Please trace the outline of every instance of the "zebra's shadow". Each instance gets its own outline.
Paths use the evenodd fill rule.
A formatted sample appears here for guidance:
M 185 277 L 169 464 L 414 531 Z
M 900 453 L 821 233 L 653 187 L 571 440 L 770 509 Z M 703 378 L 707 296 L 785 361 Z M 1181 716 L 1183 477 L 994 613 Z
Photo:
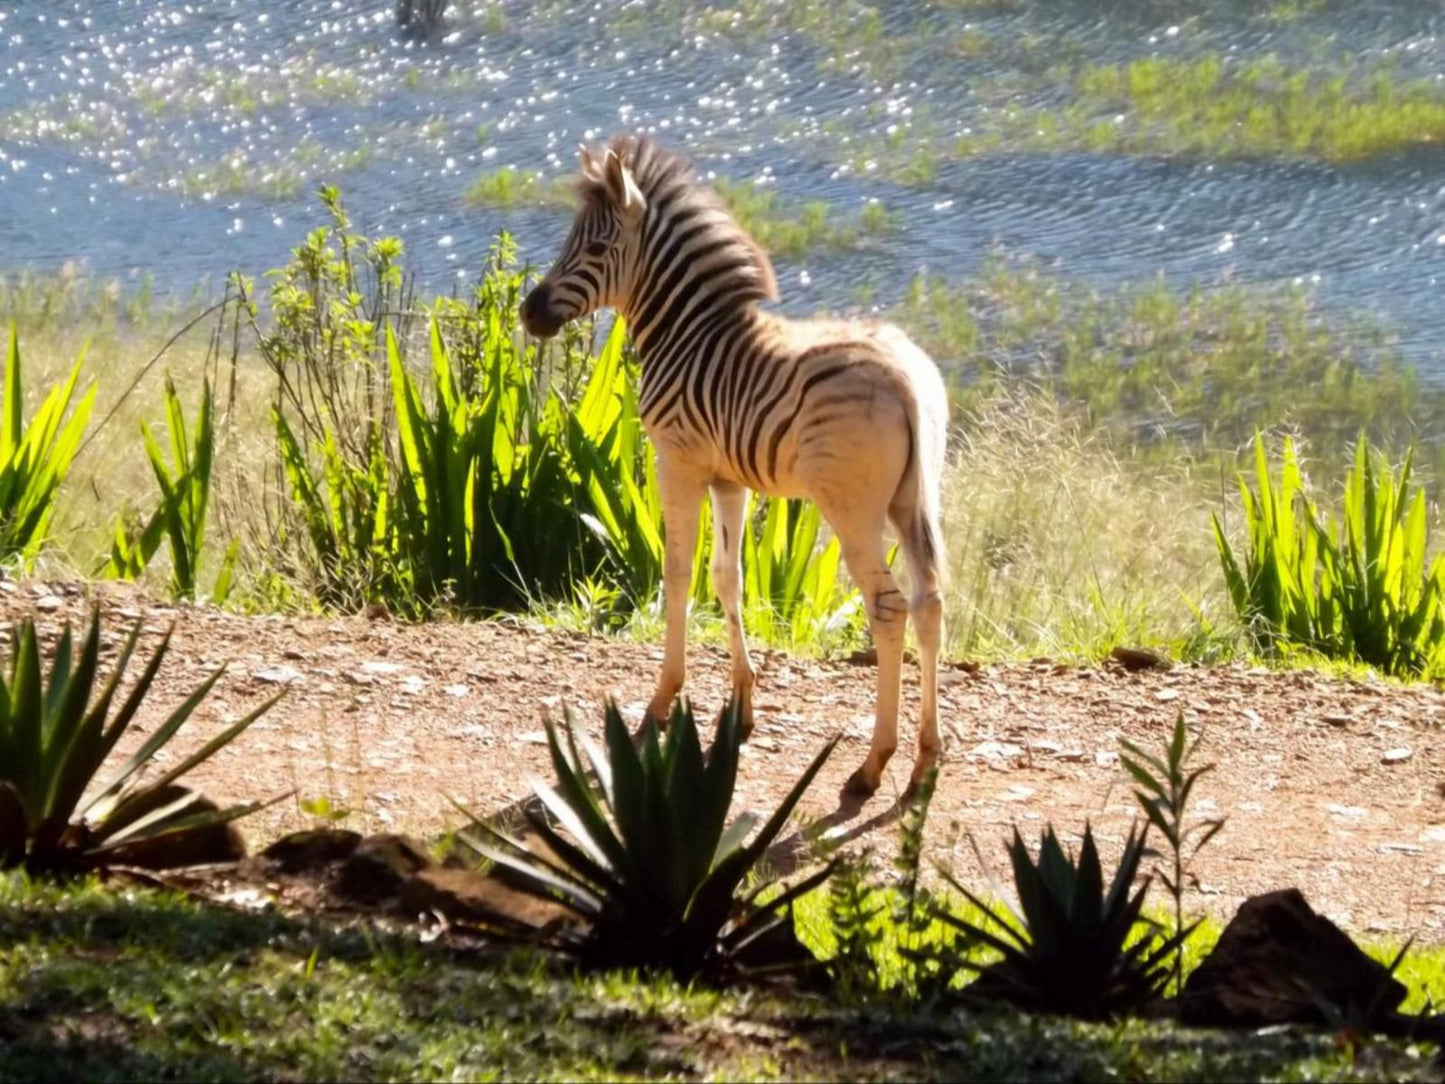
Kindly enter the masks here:
M 818 863 L 868 833 L 895 823 L 901 819 L 909 804 L 905 795 L 900 794 L 891 805 L 870 817 L 843 830 L 839 830 L 861 813 L 868 798 L 845 794 L 840 796 L 838 806 L 834 811 L 803 826 L 774 844 L 765 852 L 764 863 L 770 876 L 783 880 L 810 864 Z

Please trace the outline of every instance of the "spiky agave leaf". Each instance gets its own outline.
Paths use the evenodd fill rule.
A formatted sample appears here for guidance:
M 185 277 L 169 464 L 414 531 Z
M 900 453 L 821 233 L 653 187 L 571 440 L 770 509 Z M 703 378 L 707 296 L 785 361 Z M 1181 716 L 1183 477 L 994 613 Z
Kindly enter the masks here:
M 1015 914 L 990 905 L 962 886 L 949 871 L 940 871 L 948 883 L 982 914 L 982 922 L 962 917 L 940 904 L 935 907 L 936 917 L 963 935 L 966 943 L 994 949 L 1002 959 L 985 964 L 960 956 L 955 965 L 979 973 L 981 979 L 968 989 L 971 996 L 1001 998 L 1027 1010 L 1060 1012 L 1091 1019 L 1107 1018 L 1138 1008 L 1163 992 L 1169 977 L 1169 959 L 1195 927 L 1161 938 L 1155 925 L 1140 916 L 1150 880 L 1131 893 L 1143 855 L 1146 830 L 1130 834 L 1106 892 L 1101 864 L 1090 826 L 1086 828 L 1078 857 L 1070 859 L 1050 826 L 1042 836 L 1037 858 L 1032 857 L 1016 829 L 1009 850 L 1020 908 Z
M 142 629 L 138 622 L 122 649 L 109 678 L 97 691 L 101 617 L 93 615 L 77 659 L 68 624 L 55 651 L 48 679 L 42 680 L 34 621 L 27 618 L 17 629 L 9 676 L 0 675 L 0 793 L 0 862 L 24 861 L 37 867 L 93 863 L 119 844 L 203 831 L 263 808 L 258 802 L 225 809 L 196 809 L 194 800 L 181 803 L 167 798 L 176 781 L 237 737 L 280 698 L 270 700 L 147 784 L 134 782 L 209 692 L 220 672 L 203 683 L 105 782 L 96 784 L 97 774 L 137 713 L 167 652 L 169 631 L 113 717 L 110 709 Z
M 792 902 L 830 876 L 832 865 L 781 891 L 770 882 L 739 898 L 739 887 L 777 835 L 838 740 L 825 747 L 772 816 L 745 842 L 754 822 L 746 816 L 728 827 L 727 819 L 737 774 L 741 714 L 733 703 L 720 714 L 713 743 L 704 756 L 692 709 L 680 704 L 674 709 L 665 740 L 648 721 L 635 745 L 614 703 L 607 706 L 604 750 L 576 735 L 570 713 L 561 729 L 548 720 L 546 733 L 557 782 L 533 784 L 541 809 L 525 813 L 541 847 L 534 848 L 495 827 L 478 822 L 457 837 L 497 864 L 516 888 L 561 905 L 588 924 L 584 935 L 563 932 L 559 946 L 597 965 L 658 967 L 688 976 L 737 958 L 785 920 Z

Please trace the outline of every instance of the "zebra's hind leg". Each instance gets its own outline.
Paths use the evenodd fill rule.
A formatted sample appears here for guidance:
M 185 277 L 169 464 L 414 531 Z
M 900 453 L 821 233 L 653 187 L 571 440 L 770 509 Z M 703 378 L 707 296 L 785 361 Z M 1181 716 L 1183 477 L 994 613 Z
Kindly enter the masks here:
M 943 637 L 943 601 L 939 557 L 933 540 L 937 537 L 937 530 L 919 516 L 915 516 L 899 530 L 907 560 L 912 589 L 909 608 L 918 644 L 921 693 L 921 707 L 916 758 L 907 794 L 911 796 L 937 762 L 941 749 L 938 715 L 937 664 Z
M 747 646 L 740 610 L 741 588 L 741 533 L 745 528 L 747 490 L 735 483 L 719 482 L 711 486 L 714 538 L 711 566 L 713 583 L 724 613 L 730 640 L 733 696 L 738 706 L 741 736 L 746 740 L 754 727 L 752 693 L 755 677 Z
M 663 665 L 655 691 L 643 721 L 652 720 L 661 730 L 667 726 L 673 702 L 682 689 L 685 680 L 686 664 L 687 612 L 694 555 L 697 541 L 699 511 L 706 485 L 689 471 L 677 469 L 660 454 L 657 463 L 665 535 L 663 581 L 666 632 Z
M 830 519 L 840 539 L 845 562 L 855 583 L 862 592 L 877 655 L 876 713 L 870 750 L 864 762 L 847 781 L 844 788 L 847 793 L 866 796 L 873 794 L 880 786 L 883 771 L 896 748 L 903 647 L 908 608 L 887 564 L 883 544 L 881 523 L 862 531 L 851 530 L 844 524 Z

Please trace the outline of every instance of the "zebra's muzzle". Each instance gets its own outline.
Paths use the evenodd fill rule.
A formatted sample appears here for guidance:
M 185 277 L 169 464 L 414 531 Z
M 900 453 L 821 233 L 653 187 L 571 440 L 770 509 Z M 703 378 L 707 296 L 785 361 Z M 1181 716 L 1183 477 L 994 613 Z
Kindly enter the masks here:
M 550 292 L 546 284 L 539 284 L 526 296 L 520 307 L 519 314 L 524 327 L 528 333 L 538 338 L 548 338 L 556 334 L 565 321 L 550 309 Z

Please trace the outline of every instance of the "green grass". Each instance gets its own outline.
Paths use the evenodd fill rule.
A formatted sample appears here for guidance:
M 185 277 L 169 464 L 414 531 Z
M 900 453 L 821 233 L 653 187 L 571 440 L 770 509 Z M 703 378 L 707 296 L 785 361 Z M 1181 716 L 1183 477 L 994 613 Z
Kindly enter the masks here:
M 774 189 L 718 177 L 714 185 L 738 221 L 770 254 L 794 260 L 816 250 L 849 248 L 894 229 L 893 218 L 882 204 L 872 200 L 853 216 L 840 216 L 826 200 L 814 200 L 802 202 L 790 200 Z M 505 209 L 526 206 L 571 210 L 576 204 L 568 182 L 508 165 L 484 173 L 476 179 L 463 198 L 472 206 Z
M 507 165 L 480 175 L 465 194 L 465 201 L 472 206 L 499 208 L 511 208 L 526 205 L 570 209 L 574 204 L 570 190 L 566 183 L 557 179 L 548 179 L 536 172 L 521 170 L 514 166 Z
M 1344 163 L 1445 141 L 1445 95 L 1436 79 L 1401 79 L 1388 63 L 1334 72 L 1292 67 L 1272 55 L 1243 63 L 1210 55 L 1190 60 L 1147 58 L 1123 65 L 1085 66 L 1076 74 L 1077 112 L 1067 125 L 1084 146 L 1096 149 L 1209 157 L 1304 157 Z M 1077 127 L 1088 112 L 1099 118 L 1085 127 Z M 1122 123 L 1104 117 L 1122 113 Z
M 1105 290 L 1039 272 L 1027 263 L 990 259 L 976 277 L 962 282 L 917 277 L 891 316 L 912 332 L 955 379 L 960 406 L 967 408 L 1025 383 L 1047 390 L 1088 429 L 1150 447 L 1165 444 L 1234 451 L 1260 428 L 1291 427 L 1326 452 L 1346 447 L 1362 429 L 1380 443 L 1396 448 L 1414 437 L 1434 441 L 1445 433 L 1445 390 L 1423 384 L 1395 352 L 1386 329 L 1341 317 L 1325 318 L 1303 289 L 1227 287 L 1215 290 L 1181 290 L 1162 278 Z
M 1157 1024 L 1094 1026 L 1000 1014 L 981 1019 L 889 1005 L 847 1005 L 805 992 L 715 991 L 614 973 L 580 978 L 536 956 L 453 950 L 404 932 L 202 907 L 172 893 L 85 881 L 63 886 L 36 884 L 9 873 L 0 877 L 0 1081 L 163 1079 L 799 1079 L 1256 1079 L 1396 1079 L 1428 1076 L 1430 1049 L 1381 1042 L 1356 1060 L 1327 1033 L 1199 1033 Z
M 840 218 L 826 200 L 814 200 L 798 203 L 780 195 L 778 190 L 719 177 L 713 184 L 736 219 L 766 251 L 775 256 L 796 260 L 813 251 L 854 247 L 868 238 L 885 234 L 894 227 L 886 207 L 876 201 L 865 204 L 856 216 Z
M 1107 290 L 1041 273 L 1028 264 L 994 259 L 968 280 L 917 279 L 891 317 L 910 330 L 953 376 L 958 436 L 945 481 L 951 588 L 948 650 L 952 656 L 1098 658 L 1121 640 L 1161 645 L 1189 659 L 1218 660 L 1246 650 L 1227 602 L 1209 527 L 1210 513 L 1221 513 L 1229 532 L 1240 524 L 1233 472 L 1256 428 L 1296 432 L 1315 491 L 1332 500 L 1360 429 L 1396 457 L 1415 438 L 1417 475 L 1435 501 L 1445 457 L 1445 391 L 1419 381 L 1393 350 L 1387 329 L 1321 315 L 1303 291 L 1236 287 L 1207 292 L 1178 290 L 1162 279 Z M 96 417 L 121 409 L 81 454 L 57 508 L 55 545 L 42 560 L 44 570 L 90 572 L 111 546 L 106 525 L 118 512 L 149 507 L 148 470 L 136 427 L 159 419 L 164 369 L 177 374 L 183 401 L 199 394 L 206 340 L 200 329 L 181 341 L 123 402 L 122 392 L 195 302 L 158 303 L 145 291 L 71 275 L 0 279 L 0 322 L 18 319 L 31 396 L 65 371 L 89 333 L 101 380 Z M 228 372 L 213 381 L 219 392 L 215 539 L 244 538 L 235 603 L 255 607 L 306 604 L 306 591 L 268 563 L 251 511 L 265 486 L 268 379 L 243 358 L 232 400 Z M 659 615 L 649 606 L 614 621 L 615 601 L 579 588 L 576 598 L 549 606 L 546 618 L 583 629 L 616 628 L 649 642 L 661 635 Z M 857 641 L 857 622 L 790 647 L 805 653 L 845 649 Z M 701 610 L 694 621 L 698 638 L 723 641 L 722 623 Z M 203 556 L 217 568 L 222 552 Z
M 1347 164 L 1445 143 L 1445 91 L 1435 79 L 1404 77 L 1390 61 L 1363 62 L 1334 52 L 1313 66 L 1294 65 L 1274 56 L 1147 57 L 1116 65 L 1063 60 L 1043 64 L 1032 46 L 1011 60 L 1004 58 L 971 84 L 978 106 L 963 131 L 945 125 L 922 106 L 904 120 L 868 114 L 872 127 L 832 120 L 813 132 L 801 128 L 794 134 L 824 138 L 820 153 L 848 164 L 855 172 L 882 176 L 904 185 L 930 185 L 941 162 L 997 154 L 1051 154 L 1079 152 L 1209 159 L 1307 160 Z M 952 47 L 960 57 L 976 61 L 997 51 L 999 45 L 980 30 L 961 32 Z

